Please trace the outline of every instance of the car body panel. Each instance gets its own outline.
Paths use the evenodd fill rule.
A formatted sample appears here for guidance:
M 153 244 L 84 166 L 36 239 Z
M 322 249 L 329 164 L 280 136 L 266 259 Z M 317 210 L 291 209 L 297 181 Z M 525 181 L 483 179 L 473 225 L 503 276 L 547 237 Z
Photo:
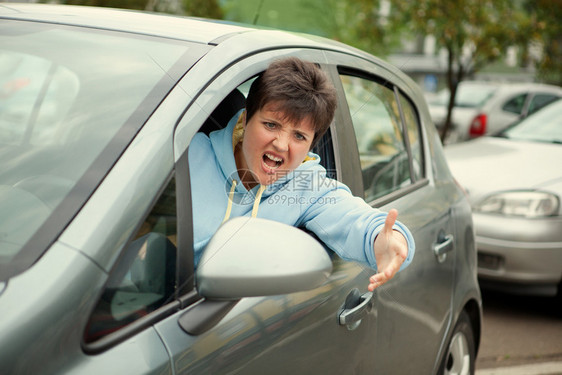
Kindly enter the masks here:
M 474 220 L 478 223 L 477 230 L 485 234 L 475 237 L 481 253 L 494 254 L 502 258 L 499 262 L 493 265 L 489 265 L 481 270 L 481 275 L 491 277 L 495 275 L 500 275 L 508 281 L 534 282 L 539 283 L 550 282 L 554 284 L 561 280 L 562 272 L 562 257 L 560 257 L 560 249 L 562 245 L 562 238 L 551 238 L 554 228 L 560 228 L 562 220 L 558 219 L 547 219 L 528 224 L 522 220 L 497 218 L 480 215 Z M 514 231 L 518 231 L 519 235 L 516 239 L 506 239 L 501 236 L 488 237 L 484 231 L 480 231 L 480 225 L 488 229 L 500 221 L 505 225 L 509 225 Z M 532 251 L 532 257 L 527 256 Z M 510 273 L 515 274 L 510 277 Z
M 455 177 L 463 183 L 464 187 L 468 190 L 471 202 L 475 204 L 494 191 L 534 189 L 547 189 L 559 173 L 560 169 L 554 160 L 562 160 L 562 148 L 558 145 L 534 142 L 514 141 L 496 137 L 485 137 L 471 141 L 447 146 L 446 153 L 449 160 L 454 161 L 454 167 Z
M 103 355 L 108 361 L 97 359 L 84 353 L 81 347 L 81 331 L 75 328 L 85 326 L 97 292 L 102 287 L 106 274 L 89 259 L 74 249 L 56 242 L 34 267 L 35 272 L 27 272 L 10 279 L 9 285 L 2 297 L 1 305 L 3 320 L 12 322 L 9 326 L 3 325 L 2 331 L 3 337 L 11 337 L 10 341 L 0 340 L 0 360 L 3 372 L 13 374 L 46 373 L 90 373 L 88 369 L 100 372 L 118 374 L 124 371 L 136 373 L 170 373 L 169 359 L 163 345 L 151 328 L 136 336 L 132 343 L 122 345 Z M 123 358 L 143 358 L 144 360 L 121 362 Z M 25 360 L 13 361 L 23 355 Z M 26 290 L 24 299 L 21 294 L 20 290 Z
M 177 329 L 177 318 L 171 317 L 157 325 L 157 329 L 165 340 L 173 358 L 174 367 L 177 374 L 202 373 L 261 373 L 266 367 L 268 373 L 275 374 L 306 371 L 311 374 L 319 374 L 332 371 L 346 373 L 355 371 L 364 372 L 374 368 L 372 337 L 376 335 L 376 306 L 365 316 L 357 329 L 352 330 L 337 324 L 337 317 L 349 292 L 371 273 L 357 264 L 342 261 L 334 257 L 333 271 L 328 282 L 322 286 L 307 292 L 295 293 L 268 298 L 258 297 L 242 299 L 215 328 L 196 337 L 190 336 Z
M 495 285 L 499 290 L 508 291 L 516 291 L 520 289 L 522 294 L 555 295 L 557 291 L 557 286 L 562 280 L 562 234 L 559 230 L 562 226 L 562 220 L 561 216 L 555 217 L 539 218 L 532 220 L 514 217 L 508 217 L 478 213 L 474 213 L 474 218 L 479 258 L 479 266 L 478 271 L 481 281 L 488 288 L 494 289 Z M 509 288 L 509 283 L 515 284 Z
M 470 207 L 460 188 L 454 183 L 420 89 L 404 73 L 374 57 L 337 43 L 304 35 L 193 20 L 92 8 L 5 4 L 0 7 L 0 17 L 55 24 L 68 23 L 89 28 L 130 32 L 137 38 L 160 36 L 193 49 L 192 59 L 187 64 L 175 67 L 170 89 L 158 93 L 160 102 L 148 119 L 139 117 L 138 129 L 121 147 L 115 162 L 103 169 L 98 183 L 56 239 L 32 267 L 0 284 L 1 333 L 0 362 L 12 373 L 137 373 L 141 374 L 222 373 L 372 373 L 376 371 L 383 373 L 438 373 L 457 318 L 470 307 L 477 343 L 481 318 L 481 299 L 476 279 L 475 255 Z M 421 128 L 421 143 L 425 157 L 425 176 L 409 186 L 370 203 L 375 207 L 398 208 L 401 220 L 413 231 L 417 246 L 415 262 L 386 285 L 375 291 L 359 324 L 339 324 L 339 315 L 347 302 L 368 294 L 366 288 L 374 270 L 331 254 L 333 271 L 326 283 L 312 290 L 273 296 L 241 298 L 200 333 L 188 333 L 181 326 L 182 317 L 193 313 L 205 315 L 214 300 L 197 294 L 191 268 L 178 273 L 175 280 L 181 286 L 166 304 L 96 341 L 87 341 L 89 319 L 124 259 L 134 252 L 133 239 L 164 189 L 176 182 L 178 226 L 177 257 L 192 257 L 190 237 L 191 221 L 189 186 L 178 186 L 189 181 L 187 152 L 191 139 L 230 90 L 264 70 L 272 59 L 294 55 L 318 63 L 335 83 L 339 80 L 337 68 L 344 66 L 379 78 L 392 85 L 415 105 Z M 346 103 L 339 91 L 340 105 L 331 128 L 335 174 L 358 195 L 364 194 L 357 144 Z M 452 251 L 437 257 L 434 249 L 442 233 L 455 239 Z M 403 359 L 404 342 L 416 347 L 407 363 Z

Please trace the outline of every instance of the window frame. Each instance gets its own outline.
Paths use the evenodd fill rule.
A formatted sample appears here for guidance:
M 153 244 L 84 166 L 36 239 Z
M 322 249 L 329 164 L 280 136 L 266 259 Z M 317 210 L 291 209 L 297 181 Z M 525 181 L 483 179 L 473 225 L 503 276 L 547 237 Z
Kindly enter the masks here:
M 527 92 L 521 92 L 511 96 L 505 101 L 504 102 L 501 107 L 501 110 L 510 114 L 520 116 L 524 114 L 526 110 L 529 99 L 530 94 Z M 522 102 L 518 112 L 507 108 L 509 104 L 520 98 L 522 98 Z
M 401 187 L 393 191 L 382 196 L 366 202 L 374 207 L 379 207 L 406 195 L 429 183 L 427 175 L 426 161 L 427 155 L 425 144 L 424 133 L 422 129 L 420 115 L 414 101 L 397 84 L 386 78 L 359 68 L 342 63 L 333 66 L 331 70 L 331 76 L 338 93 L 339 100 L 336 119 L 345 123 L 338 126 L 347 131 L 347 138 L 353 138 L 353 142 L 348 140 L 348 148 L 350 143 L 354 144 L 355 149 L 352 153 L 351 157 L 355 159 L 354 163 L 359 171 L 359 175 L 361 176 L 360 160 L 354 127 L 344 89 L 339 75 L 347 75 L 370 81 L 383 86 L 393 91 L 395 99 L 398 104 L 400 116 L 400 125 L 406 152 L 408 156 L 411 183 L 407 186 Z M 405 115 L 400 100 L 401 97 L 410 103 L 416 117 L 419 139 L 422 170 L 419 179 L 415 179 L 413 160 L 413 154 L 411 148 L 409 137 L 409 131 L 405 121 Z M 355 185 L 360 185 L 360 190 L 353 193 L 364 198 L 364 184 L 361 177 Z M 345 102 L 344 106 L 339 105 L 341 101 Z M 342 157 L 339 152 L 337 156 Z

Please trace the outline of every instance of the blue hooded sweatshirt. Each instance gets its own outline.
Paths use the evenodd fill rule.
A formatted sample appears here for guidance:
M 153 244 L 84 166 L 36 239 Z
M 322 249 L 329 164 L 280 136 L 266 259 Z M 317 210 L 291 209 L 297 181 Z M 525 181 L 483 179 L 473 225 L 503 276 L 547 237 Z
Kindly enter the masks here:
M 326 170 L 320 163 L 320 157 L 310 151 L 307 159 L 296 169 L 267 186 L 259 185 L 248 191 L 241 182 L 234 159 L 233 133 L 240 114 L 236 114 L 230 121 L 226 128 L 213 132 L 208 136 L 202 133 L 196 134 L 189 147 L 189 156 L 192 196 L 195 266 L 197 265 L 206 245 L 223 221 L 231 217 L 252 216 L 277 221 L 297 227 L 302 227 L 316 234 L 325 244 L 342 258 L 359 262 L 377 270 L 373 246 L 375 238 L 384 226 L 387 214 L 368 205 L 363 199 L 353 196 L 347 186 L 326 176 Z M 413 259 L 415 250 L 414 240 L 409 230 L 397 220 L 394 229 L 403 234 L 408 243 L 408 254 L 400 270 L 408 266 Z

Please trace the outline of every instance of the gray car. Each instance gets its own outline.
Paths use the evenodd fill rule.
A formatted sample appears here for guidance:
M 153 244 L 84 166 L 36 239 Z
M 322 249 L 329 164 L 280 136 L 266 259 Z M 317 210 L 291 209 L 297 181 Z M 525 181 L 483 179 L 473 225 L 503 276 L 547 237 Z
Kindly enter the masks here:
M 207 20 L 84 7 L 3 3 L 0 7 L 0 262 L 0 370 L 7 374 L 348 374 L 472 373 L 480 339 L 482 314 L 471 213 L 468 200 L 452 177 L 419 87 L 397 69 L 372 56 L 342 44 L 312 36 L 258 29 Z M 197 271 L 193 266 L 192 220 L 188 148 L 194 134 L 220 128 L 243 106 L 249 83 L 275 59 L 292 55 L 317 63 L 328 75 L 339 93 L 335 121 L 315 149 L 331 176 L 347 184 L 353 192 L 376 207 L 399 209 L 399 218 L 413 233 L 417 247 L 414 263 L 372 294 L 366 290 L 372 269 L 341 259 L 305 231 L 262 219 L 236 218 L 224 224 L 209 242 Z
M 455 177 L 468 191 L 473 208 L 478 254 L 478 273 L 482 287 L 515 293 L 549 296 L 560 294 L 562 278 L 562 208 L 560 204 L 562 193 L 562 171 L 559 164 L 562 159 L 562 100 L 559 100 L 493 137 L 483 137 L 463 144 L 451 145 L 446 148 L 446 155 Z

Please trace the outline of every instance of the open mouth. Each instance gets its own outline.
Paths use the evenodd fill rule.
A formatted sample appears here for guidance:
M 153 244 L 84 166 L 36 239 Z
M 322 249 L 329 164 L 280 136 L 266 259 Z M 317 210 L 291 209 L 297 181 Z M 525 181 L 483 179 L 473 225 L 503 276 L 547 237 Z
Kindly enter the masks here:
M 264 164 L 269 168 L 274 170 L 279 168 L 283 163 L 283 159 L 269 153 L 265 153 L 262 158 Z

